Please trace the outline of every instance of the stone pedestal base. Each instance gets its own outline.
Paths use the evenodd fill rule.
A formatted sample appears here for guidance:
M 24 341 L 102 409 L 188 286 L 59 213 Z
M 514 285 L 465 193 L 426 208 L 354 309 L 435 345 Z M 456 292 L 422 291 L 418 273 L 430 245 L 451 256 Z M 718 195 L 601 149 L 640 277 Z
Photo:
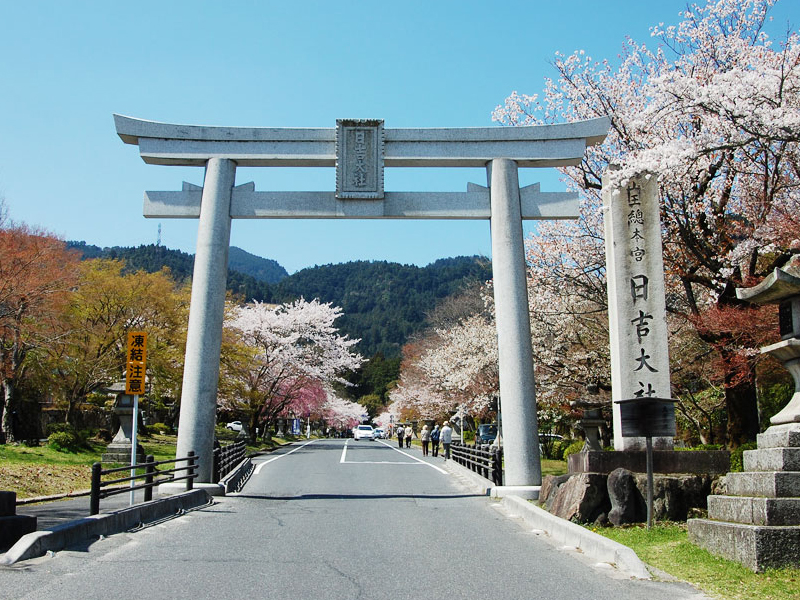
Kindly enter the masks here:
M 725 451 L 663 451 L 655 450 L 653 454 L 653 469 L 655 473 L 666 474 L 672 474 L 679 473 L 713 475 L 726 473 L 730 467 L 729 453 Z M 568 470 L 569 474 L 580 473 L 610 473 L 619 467 L 633 472 L 646 473 L 646 451 L 608 451 L 596 452 L 590 451 L 573 454 L 568 457 Z
M 502 498 L 508 496 L 516 496 L 528 500 L 537 500 L 539 497 L 541 486 L 495 486 L 490 489 L 490 496 L 493 498 Z
M 728 474 L 725 479 L 726 494 L 708 496 L 708 519 L 695 519 L 688 522 L 689 539 L 714 554 L 736 561 L 756 572 L 787 566 L 800 566 L 800 424 L 785 424 L 771 427 L 757 438 L 758 449 L 744 452 L 743 460 L 745 472 Z
M 688 520 L 688 534 L 691 542 L 706 549 L 713 554 L 738 562 L 755 572 L 762 572 L 768 568 L 778 568 L 790 565 L 800 565 L 800 529 L 796 526 L 761 526 L 701 519 Z
M 131 444 L 129 440 L 128 443 L 117 443 L 113 442 L 106 448 L 106 452 L 102 456 L 102 462 L 107 463 L 115 463 L 130 464 L 131 458 Z M 141 463 L 145 462 L 146 455 L 142 445 L 137 445 L 136 462 Z

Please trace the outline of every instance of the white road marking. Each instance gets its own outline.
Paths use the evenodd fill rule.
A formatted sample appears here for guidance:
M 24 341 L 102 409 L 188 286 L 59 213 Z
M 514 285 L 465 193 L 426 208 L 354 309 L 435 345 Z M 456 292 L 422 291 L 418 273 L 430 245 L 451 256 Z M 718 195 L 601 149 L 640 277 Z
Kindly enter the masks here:
M 296 451 L 301 449 L 308 445 L 319 440 L 312 440 L 299 446 L 284 454 L 278 455 L 270 459 L 263 462 L 259 463 L 257 467 L 255 468 L 254 475 L 258 475 L 263 466 L 281 458 L 289 455 Z
M 443 469 L 414 456 L 409 454 L 394 446 L 381 440 L 375 440 L 377 441 L 387 447 L 388 447 L 413 460 L 415 463 L 392 461 L 350 461 L 346 460 L 346 454 L 349 441 L 349 438 L 345 443 L 341 457 L 340 463 L 345 464 L 383 464 L 406 465 L 412 465 L 421 464 L 432 468 L 445 475 L 449 475 L 449 472 Z

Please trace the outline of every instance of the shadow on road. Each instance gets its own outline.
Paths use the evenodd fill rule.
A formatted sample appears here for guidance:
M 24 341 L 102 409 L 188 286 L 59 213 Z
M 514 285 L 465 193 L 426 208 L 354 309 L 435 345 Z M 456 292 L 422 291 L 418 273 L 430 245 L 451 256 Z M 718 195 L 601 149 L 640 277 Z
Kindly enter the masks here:
M 367 499 L 371 500 L 380 499 L 451 499 L 487 497 L 485 494 L 469 493 L 471 494 L 305 494 L 286 496 L 281 496 L 265 494 L 237 494 L 231 497 L 261 500 L 320 500 L 341 499 L 346 500 Z

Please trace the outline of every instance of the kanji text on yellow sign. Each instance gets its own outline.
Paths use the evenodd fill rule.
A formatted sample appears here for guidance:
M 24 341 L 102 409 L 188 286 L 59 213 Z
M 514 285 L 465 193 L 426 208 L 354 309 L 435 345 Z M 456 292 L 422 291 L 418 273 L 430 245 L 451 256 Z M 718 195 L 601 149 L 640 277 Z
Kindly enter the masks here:
M 132 331 L 128 333 L 127 344 L 126 371 L 126 394 L 133 395 L 140 395 L 144 393 L 145 389 L 146 358 L 147 338 L 147 332 Z

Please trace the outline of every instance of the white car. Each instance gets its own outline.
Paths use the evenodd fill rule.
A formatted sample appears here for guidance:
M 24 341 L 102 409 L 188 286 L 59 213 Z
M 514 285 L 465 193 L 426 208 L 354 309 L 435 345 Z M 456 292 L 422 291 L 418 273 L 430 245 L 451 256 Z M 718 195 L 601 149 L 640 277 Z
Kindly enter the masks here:
M 374 428 L 370 425 L 358 425 L 354 430 L 354 441 L 365 439 L 372 441 L 374 440 Z
M 383 429 L 381 428 L 376 428 L 374 431 L 374 439 L 384 439 L 385 437 L 385 433 Z
M 234 421 L 226 424 L 226 428 L 232 431 L 238 432 L 242 431 L 243 427 L 241 421 Z

